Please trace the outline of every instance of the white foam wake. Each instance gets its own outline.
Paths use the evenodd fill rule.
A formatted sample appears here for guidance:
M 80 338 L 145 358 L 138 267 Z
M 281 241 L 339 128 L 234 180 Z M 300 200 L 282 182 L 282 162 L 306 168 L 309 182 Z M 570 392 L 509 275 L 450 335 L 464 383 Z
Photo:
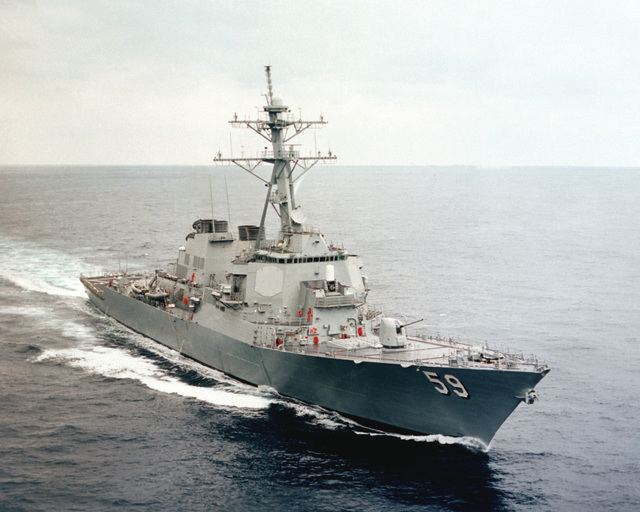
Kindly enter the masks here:
M 0 308 L 0 315 L 29 317 L 28 318 L 32 323 L 32 329 L 44 332 L 44 337 L 54 342 L 61 338 L 73 339 L 82 342 L 90 342 L 95 340 L 95 329 L 76 321 L 62 317 L 59 310 L 52 306 L 7 305 Z
M 0 315 L 21 316 L 27 316 L 32 318 L 36 318 L 40 319 L 44 317 L 50 316 L 52 310 L 51 308 L 34 306 L 12 305 L 7 306 L 3 306 L 0 310 Z
M 99 270 L 67 254 L 28 242 L 4 238 L 0 239 L 0 277 L 25 290 L 61 296 L 84 296 L 83 288 L 78 278 L 82 272 L 94 272 Z
M 392 437 L 407 441 L 423 443 L 437 443 L 443 445 L 458 445 L 466 448 L 472 451 L 476 452 L 480 451 L 487 452 L 489 448 L 483 443 L 476 438 L 468 437 L 455 437 L 438 434 L 432 435 L 411 435 L 381 432 L 356 432 L 360 435 Z
M 46 350 L 34 359 L 35 363 L 54 360 L 85 371 L 111 378 L 136 380 L 151 389 L 164 393 L 169 393 L 196 399 L 220 407 L 231 407 L 247 409 L 263 409 L 268 407 L 271 402 L 270 398 L 238 392 L 230 388 L 224 389 L 194 386 L 181 381 L 159 368 L 151 361 L 143 357 L 132 355 L 122 349 L 99 346 L 87 346 L 83 347 Z

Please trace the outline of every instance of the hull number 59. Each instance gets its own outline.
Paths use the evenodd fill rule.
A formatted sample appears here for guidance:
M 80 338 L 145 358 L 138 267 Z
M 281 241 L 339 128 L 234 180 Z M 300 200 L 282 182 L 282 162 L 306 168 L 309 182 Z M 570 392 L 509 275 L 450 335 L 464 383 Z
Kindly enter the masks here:
M 468 400 L 470 397 L 469 393 L 459 379 L 452 375 L 446 374 L 443 378 L 451 387 L 454 393 L 460 397 Z M 437 373 L 428 371 L 422 371 L 425 375 L 434 385 L 436 390 L 443 395 L 450 395 L 451 391 L 447 385 L 441 380 Z

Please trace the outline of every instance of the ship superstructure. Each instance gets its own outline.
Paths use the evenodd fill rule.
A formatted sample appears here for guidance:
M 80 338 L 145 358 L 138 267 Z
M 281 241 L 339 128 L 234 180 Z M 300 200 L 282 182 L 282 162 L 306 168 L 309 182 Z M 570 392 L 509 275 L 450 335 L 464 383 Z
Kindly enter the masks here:
M 331 152 L 303 157 L 290 140 L 308 128 L 321 126 L 326 122 L 295 119 L 281 100 L 273 95 L 270 69 L 266 67 L 268 90 L 263 114 L 254 120 L 239 120 L 236 115 L 230 123 L 253 130 L 272 145 L 253 158 L 215 157 L 216 164 L 235 164 L 265 183 L 267 190 L 259 225 L 241 225 L 234 236 L 225 220 L 197 219 L 174 263 L 149 275 L 113 275 L 81 278 L 89 296 L 98 308 L 127 326 L 187 356 L 245 382 L 270 387 L 285 395 L 330 409 L 381 429 L 415 433 L 473 437 L 488 445 L 500 425 L 521 402 L 533 403 L 535 386 L 549 370 L 535 359 L 445 340 L 407 335 L 407 326 L 367 305 L 368 288 L 361 258 L 328 243 L 321 233 L 305 225 L 305 217 L 295 198 L 295 183 L 317 163 L 336 160 Z M 265 226 L 270 204 L 281 219 L 276 238 L 267 240 Z M 261 163 L 273 166 L 268 182 L 254 172 Z

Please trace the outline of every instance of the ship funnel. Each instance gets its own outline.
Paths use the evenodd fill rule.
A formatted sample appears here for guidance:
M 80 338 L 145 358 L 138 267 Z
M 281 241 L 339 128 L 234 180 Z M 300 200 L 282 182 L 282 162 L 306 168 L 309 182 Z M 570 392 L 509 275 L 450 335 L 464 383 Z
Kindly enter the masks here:
M 379 333 L 380 341 L 384 348 L 396 349 L 405 347 L 407 342 L 405 332 L 404 332 L 402 323 L 398 320 L 391 318 L 382 318 Z

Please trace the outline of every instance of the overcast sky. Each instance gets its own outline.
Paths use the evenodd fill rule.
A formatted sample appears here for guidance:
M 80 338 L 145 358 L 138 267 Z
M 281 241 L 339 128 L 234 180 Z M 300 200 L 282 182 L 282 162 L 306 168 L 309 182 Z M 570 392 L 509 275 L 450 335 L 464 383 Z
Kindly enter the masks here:
M 295 112 L 311 119 L 323 114 L 329 125 L 317 133 L 313 145 L 336 152 L 340 164 L 478 165 L 483 166 L 546 165 L 640 166 L 640 3 L 608 1 L 354 1 L 310 1 L 16 0 L 0 0 L 0 164 L 209 164 L 217 151 L 228 153 L 231 139 L 235 153 L 246 148 L 228 122 L 235 113 L 254 117 L 266 91 L 264 64 L 271 64 L 275 92 Z

